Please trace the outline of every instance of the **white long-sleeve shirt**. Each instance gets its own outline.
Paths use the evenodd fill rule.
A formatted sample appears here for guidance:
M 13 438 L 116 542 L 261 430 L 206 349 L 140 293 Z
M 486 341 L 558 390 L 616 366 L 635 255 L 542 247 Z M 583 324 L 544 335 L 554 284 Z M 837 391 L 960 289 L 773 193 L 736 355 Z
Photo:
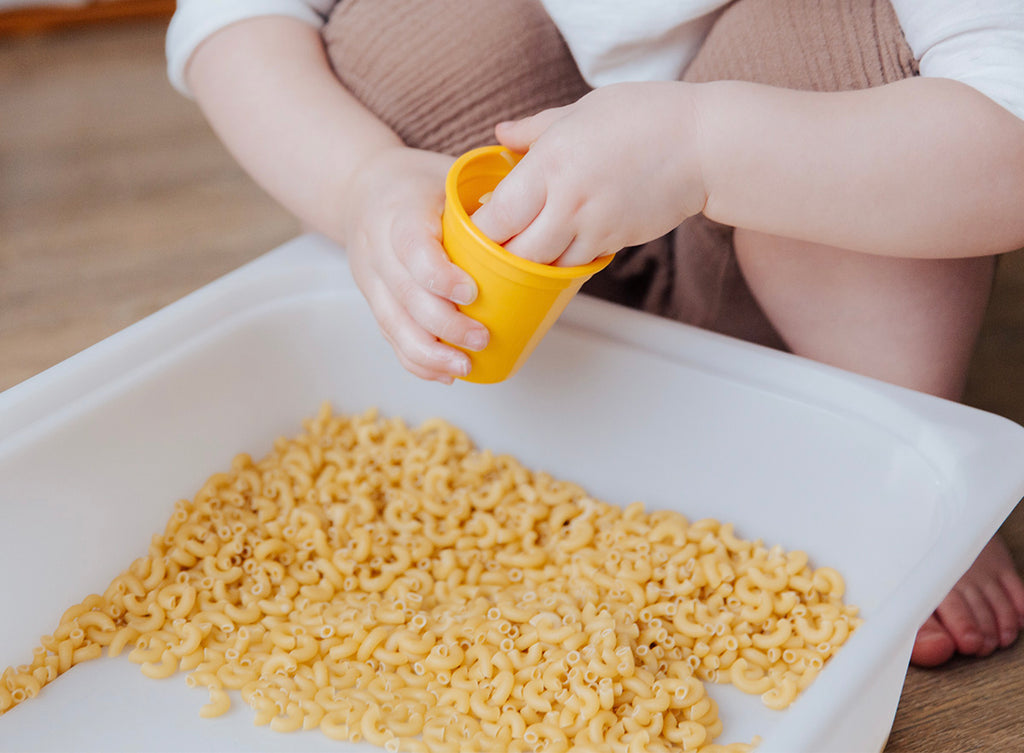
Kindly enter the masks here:
M 542 0 L 545 7 L 565 39 L 586 81 L 594 87 L 618 81 L 676 80 L 697 51 L 718 14 L 731 0 L 629 0 Z M 892 0 L 893 6 L 923 76 L 949 78 L 970 85 L 1024 120 L 1024 0 Z M 317 28 L 323 25 L 336 0 L 179 0 L 167 37 L 168 76 L 176 88 L 188 96 L 184 73 L 188 60 L 200 43 L 214 32 L 236 21 L 256 16 L 281 15 L 299 19 Z

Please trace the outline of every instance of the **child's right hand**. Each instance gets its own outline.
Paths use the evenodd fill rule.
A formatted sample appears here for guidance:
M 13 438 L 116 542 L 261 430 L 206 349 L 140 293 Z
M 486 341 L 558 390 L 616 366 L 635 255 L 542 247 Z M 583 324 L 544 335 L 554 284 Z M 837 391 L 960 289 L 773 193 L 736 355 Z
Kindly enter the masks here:
M 445 176 L 454 159 L 444 155 L 401 146 L 378 151 L 358 166 L 349 183 L 351 189 L 343 204 L 342 223 L 352 273 L 383 333 L 406 370 L 422 378 L 450 384 L 454 377 L 469 374 L 470 362 L 466 354 L 440 340 L 473 350 L 481 350 L 488 341 L 487 328 L 458 311 L 455 304 L 469 304 L 476 296 L 476 285 L 470 276 L 449 261 L 441 243 L 441 214 L 443 209 Z

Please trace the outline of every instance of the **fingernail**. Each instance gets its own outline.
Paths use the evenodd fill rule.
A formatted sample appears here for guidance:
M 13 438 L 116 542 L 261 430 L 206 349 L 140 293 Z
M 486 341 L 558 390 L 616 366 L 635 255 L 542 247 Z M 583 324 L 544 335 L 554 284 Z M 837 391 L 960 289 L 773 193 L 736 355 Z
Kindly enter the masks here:
M 456 303 L 465 305 L 471 303 L 475 297 L 475 289 L 473 285 L 469 283 L 459 283 L 454 286 L 451 295 L 451 300 Z
M 471 369 L 471 363 L 467 356 L 453 356 L 453 372 L 455 375 L 464 377 L 468 375 Z
M 487 332 L 475 329 L 468 332 L 464 340 L 465 347 L 475 351 L 480 351 L 487 345 L 489 337 Z

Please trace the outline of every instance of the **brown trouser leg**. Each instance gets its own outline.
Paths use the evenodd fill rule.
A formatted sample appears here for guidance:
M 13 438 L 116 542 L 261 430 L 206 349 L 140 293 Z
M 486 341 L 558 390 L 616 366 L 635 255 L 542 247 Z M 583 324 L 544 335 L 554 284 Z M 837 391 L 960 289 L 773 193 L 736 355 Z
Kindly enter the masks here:
M 324 30 L 325 44 L 336 73 L 343 84 L 411 146 L 454 154 L 492 141 L 495 123 L 574 101 L 588 91 L 560 35 L 537 0 L 497 0 L 471 3 L 437 0 L 341 0 Z M 723 12 L 683 79 L 692 82 L 737 79 L 790 88 L 831 91 L 877 86 L 916 74 L 915 62 L 888 0 L 738 0 Z M 595 295 L 727 334 L 782 348 L 782 342 L 748 291 L 732 249 L 732 229 L 696 216 L 668 235 L 643 246 L 622 251 L 608 269 L 593 278 L 584 289 Z
M 916 63 L 888 0 L 738 0 L 721 13 L 700 51 L 684 73 L 684 81 L 699 83 L 720 80 L 744 80 L 773 86 L 814 91 L 837 91 L 873 87 L 916 75 Z M 649 275 L 641 307 L 688 323 L 774 347 L 785 346 L 751 294 L 740 271 L 732 245 L 733 229 L 700 216 L 691 218 L 665 238 L 633 251 L 611 275 Z M 602 285 L 614 284 L 614 280 L 604 279 Z
M 478 146 L 495 143 L 493 128 L 500 121 L 528 116 L 540 110 L 572 103 L 589 91 L 559 33 L 538 0 L 455 1 L 451 0 L 342 0 L 335 6 L 322 35 L 337 78 L 366 106 L 392 128 L 409 146 L 456 155 Z
M 716 22 L 700 51 L 685 72 L 684 81 L 742 80 L 785 88 L 816 91 L 840 91 L 875 87 L 918 74 L 916 64 L 889 0 L 741 0 L 729 6 Z M 708 278 L 698 290 L 688 290 L 686 281 L 677 281 L 673 287 L 674 297 L 663 304 L 669 311 L 694 308 L 706 318 L 696 323 L 714 330 L 781 348 L 783 344 L 753 298 L 741 275 L 732 246 L 732 230 L 697 216 L 675 231 L 674 253 L 678 273 L 700 268 Z M 702 301 L 694 297 L 701 294 L 719 297 Z M 705 240 L 717 239 L 718 249 L 711 248 Z M 687 255 L 696 255 L 698 259 L 687 261 Z M 689 298 L 681 301 L 679 291 Z

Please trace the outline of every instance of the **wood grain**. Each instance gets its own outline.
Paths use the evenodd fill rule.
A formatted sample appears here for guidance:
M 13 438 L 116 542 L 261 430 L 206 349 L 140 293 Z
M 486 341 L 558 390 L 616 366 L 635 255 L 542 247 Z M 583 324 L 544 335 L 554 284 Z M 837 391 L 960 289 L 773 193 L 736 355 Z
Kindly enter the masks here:
M 173 13 L 176 5 L 175 0 L 100 0 L 80 5 L 58 5 L 42 3 L 15 9 L 0 11 L 0 36 L 34 34 L 68 27 L 111 22 L 130 19 L 169 18 Z
M 145 316 L 298 234 L 299 225 L 247 179 L 220 145 L 195 108 L 166 84 L 163 51 L 164 21 L 60 30 L 46 35 L 7 39 L 0 47 L 0 89 L 3 93 L 0 147 L 0 390 L 10 387 Z M 941 670 L 910 670 L 886 753 L 940 753 L 1024 750 L 1024 643 L 980 661 L 960 660 Z M 970 379 L 968 403 L 1024 424 L 1024 253 L 1004 257 Z M 1003 527 L 1019 565 L 1024 566 L 1024 515 L 1019 508 Z

